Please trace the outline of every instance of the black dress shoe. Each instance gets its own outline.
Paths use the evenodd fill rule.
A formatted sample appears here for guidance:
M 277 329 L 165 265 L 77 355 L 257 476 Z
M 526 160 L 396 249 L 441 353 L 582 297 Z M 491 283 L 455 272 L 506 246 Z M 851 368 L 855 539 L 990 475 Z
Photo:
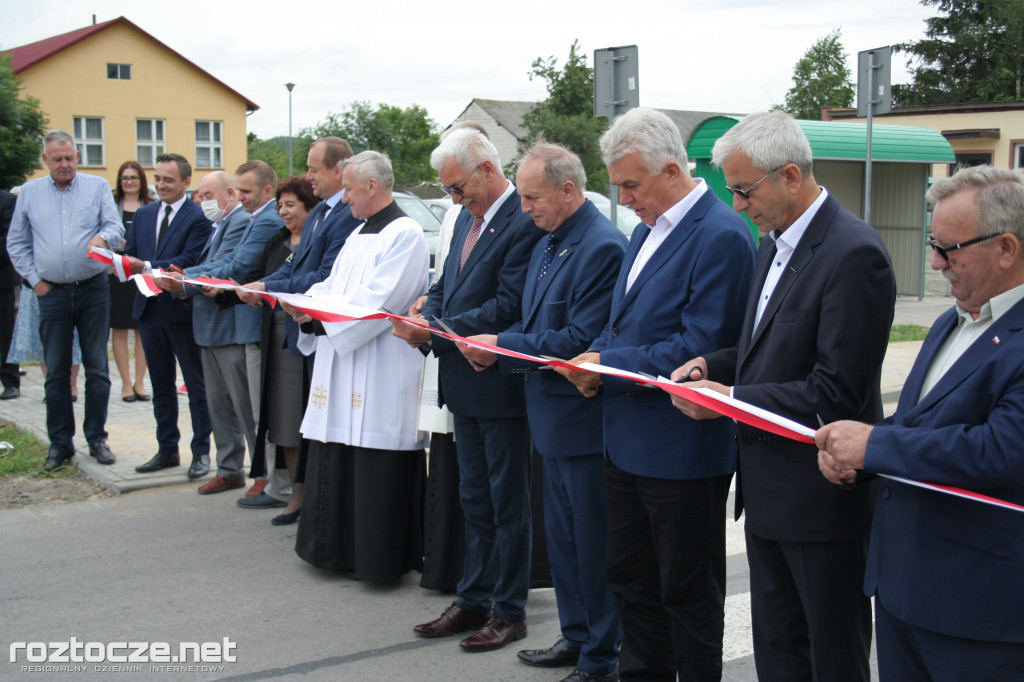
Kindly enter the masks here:
M 187 473 L 188 478 L 192 479 L 201 477 L 207 475 L 210 469 L 210 461 L 208 455 L 200 455 L 198 456 L 194 456 Z
M 4 389 L 2 393 L 0 393 L 0 400 L 6 400 L 15 399 L 20 397 L 20 389 L 16 387 L 9 387 Z
M 42 468 L 43 472 L 53 472 L 65 466 L 71 460 L 75 453 L 72 451 L 65 452 L 55 447 L 51 446 L 49 450 L 47 458 Z
M 116 460 L 115 456 L 109 448 L 105 440 L 101 440 L 89 445 L 90 455 L 94 457 L 100 464 L 106 465 L 110 465 L 114 464 Z
M 609 673 L 604 675 L 591 674 L 578 669 L 574 670 L 570 675 L 564 678 L 560 682 L 619 682 L 620 679 L 617 667 Z
M 564 637 L 560 637 L 551 647 L 546 649 L 526 650 L 519 651 L 517 655 L 522 662 L 528 665 L 540 667 L 553 667 L 576 666 L 579 658 L 580 648 L 567 641 Z
M 148 473 L 157 471 L 166 468 L 176 467 L 180 465 L 180 461 L 178 453 L 157 453 L 152 459 L 145 463 L 136 467 L 135 470 L 140 473 Z

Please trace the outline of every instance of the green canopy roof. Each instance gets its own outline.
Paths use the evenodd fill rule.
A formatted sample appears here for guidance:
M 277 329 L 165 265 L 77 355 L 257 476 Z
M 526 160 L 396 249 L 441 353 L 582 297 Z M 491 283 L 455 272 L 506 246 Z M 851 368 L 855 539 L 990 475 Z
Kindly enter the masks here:
M 955 163 L 955 155 L 948 141 L 937 131 L 922 127 L 879 124 L 872 127 L 872 159 L 880 161 L 931 163 Z M 866 156 L 866 124 L 856 123 L 797 120 L 810 143 L 815 160 L 864 160 Z M 710 159 L 712 146 L 728 130 L 740 121 L 743 117 L 717 116 L 706 120 L 695 129 L 686 146 L 690 159 Z

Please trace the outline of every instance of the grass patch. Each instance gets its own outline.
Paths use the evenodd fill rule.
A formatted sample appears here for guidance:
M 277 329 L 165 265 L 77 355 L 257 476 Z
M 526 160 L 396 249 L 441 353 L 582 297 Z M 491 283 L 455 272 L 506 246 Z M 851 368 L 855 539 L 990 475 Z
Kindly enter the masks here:
M 889 342 L 919 341 L 925 338 L 930 328 L 919 325 L 908 324 L 902 325 L 893 325 L 890 332 Z
M 7 452 L 6 456 L 0 457 L 0 478 L 18 476 L 62 477 L 71 476 L 76 469 L 69 465 L 55 473 L 42 473 L 41 469 L 46 459 L 48 452 L 48 445 L 37 438 L 29 432 L 14 426 L 0 429 L 0 441 L 5 441 L 15 446 L 13 450 L 0 450 L 0 453 Z

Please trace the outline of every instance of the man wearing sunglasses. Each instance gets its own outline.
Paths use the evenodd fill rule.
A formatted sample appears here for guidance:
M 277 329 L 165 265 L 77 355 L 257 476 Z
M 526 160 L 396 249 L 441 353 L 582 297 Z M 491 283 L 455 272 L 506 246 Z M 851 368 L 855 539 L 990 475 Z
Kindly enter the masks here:
M 978 167 L 964 169 L 934 184 L 927 197 L 934 205 L 931 267 L 946 276 L 957 305 L 936 320 L 905 383 L 895 415 L 875 426 L 845 420 L 818 430 L 819 470 L 835 484 L 853 480 L 859 470 L 969 489 L 1019 506 L 1024 504 L 1024 384 L 1024 271 L 1024 174 L 1005 169 Z M 971 679 L 1007 682 L 1024 679 L 1024 593 L 1019 586 L 1024 570 L 1024 523 L 1020 512 L 925 489 L 887 478 L 881 481 L 871 536 L 865 592 L 875 597 L 878 667 L 880 680 Z
M 894 311 L 895 281 L 889 256 L 876 230 L 846 210 L 813 178 L 811 147 L 797 122 L 783 111 L 750 115 L 719 138 L 712 151 L 713 163 L 722 168 L 736 211 L 743 211 L 767 236 L 762 238 L 744 324 L 737 345 L 690 360 L 671 375 L 678 380 L 696 370 L 703 385 L 807 425 L 844 419 L 875 421 L 882 417 L 880 373 Z M 736 515 L 746 510 L 745 536 L 749 567 L 755 665 L 759 680 L 868 680 L 872 604 L 861 592 L 875 485 L 869 482 L 840 487 L 825 483 L 818 472 L 816 446 L 794 442 L 741 424 L 737 426 L 738 460 Z M 675 406 L 694 419 L 712 419 L 720 415 L 674 397 Z
M 430 347 L 439 360 L 439 401 L 453 413 L 460 477 L 460 497 L 466 521 L 465 572 L 458 585 L 458 599 L 439 618 L 413 628 L 422 637 L 440 637 L 475 630 L 459 644 L 466 651 L 491 651 L 526 636 L 525 607 L 530 575 L 531 517 L 529 493 L 531 452 L 522 379 L 518 376 L 499 374 L 495 366 L 478 373 L 449 340 L 435 337 L 416 325 L 396 322 L 393 333 L 415 347 Z M 422 304 L 418 302 L 408 312 L 419 321 L 442 329 L 437 320 L 461 336 L 500 333 L 521 319 L 521 299 L 533 246 L 544 234 L 521 209 L 519 193 L 503 174 L 496 147 L 478 131 L 467 128 L 451 132 L 432 153 L 431 164 L 438 171 L 444 190 L 465 209 L 458 218 L 443 273 Z

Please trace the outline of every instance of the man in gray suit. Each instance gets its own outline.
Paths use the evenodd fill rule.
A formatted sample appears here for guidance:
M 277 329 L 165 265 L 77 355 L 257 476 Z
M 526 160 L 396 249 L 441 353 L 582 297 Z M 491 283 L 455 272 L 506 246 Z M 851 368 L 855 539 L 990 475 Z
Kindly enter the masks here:
M 218 475 L 198 488 L 199 494 L 210 494 L 244 486 L 243 466 L 246 444 L 254 452 L 260 371 L 258 342 L 260 337 L 261 311 L 247 306 L 235 306 L 220 311 L 213 299 L 218 290 L 175 281 L 162 285 L 192 301 L 194 335 L 201 352 L 210 418 L 217 450 Z M 277 184 L 276 173 L 263 161 L 251 161 L 239 167 L 233 180 L 227 173 L 213 173 L 200 183 L 199 192 L 205 201 L 222 196 L 236 195 L 241 204 L 222 220 L 196 265 L 187 270 L 188 278 L 238 279 L 248 272 L 259 258 L 268 239 L 283 226 L 273 199 Z M 265 495 L 257 498 L 266 507 L 284 505 L 283 501 Z M 274 491 L 283 497 L 287 491 Z

